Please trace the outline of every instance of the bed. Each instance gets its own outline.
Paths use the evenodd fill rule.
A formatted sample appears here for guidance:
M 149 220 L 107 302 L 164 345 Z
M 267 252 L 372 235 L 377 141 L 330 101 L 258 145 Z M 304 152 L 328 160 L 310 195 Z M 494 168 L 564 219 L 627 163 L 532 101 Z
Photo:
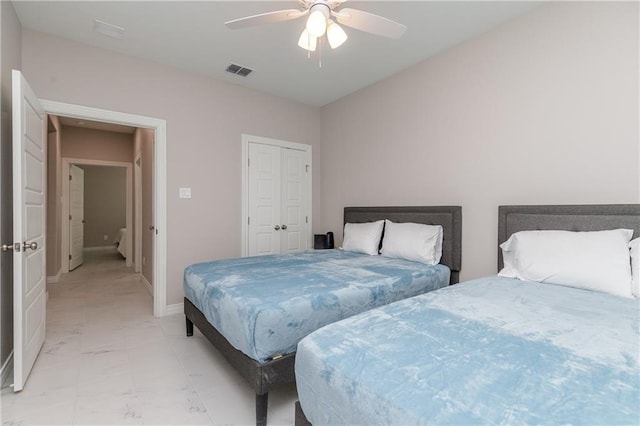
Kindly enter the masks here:
M 640 304 L 637 299 L 561 285 L 532 282 L 497 276 L 470 281 L 374 309 L 327 326 L 302 339 L 298 346 L 295 369 L 299 401 L 296 405 L 296 425 L 327 424 L 637 424 L 640 419 L 640 331 Z M 634 230 L 634 239 L 640 235 L 640 205 L 504 206 L 499 208 L 499 245 L 519 231 L 560 229 L 574 231 L 594 231 L 624 228 Z M 504 258 L 499 250 L 499 270 L 504 270 Z
M 299 340 L 310 332 L 327 324 L 368 309 L 458 282 L 461 259 L 461 207 L 433 207 L 349 207 L 344 209 L 344 223 L 367 223 L 385 219 L 400 223 L 409 222 L 442 226 L 442 256 L 439 265 L 427 265 L 379 256 L 371 256 L 336 250 L 319 250 L 290 255 L 263 256 L 234 259 L 190 265 L 185 271 L 184 289 L 185 293 L 184 305 L 188 335 L 192 335 L 194 324 L 252 386 L 256 394 L 256 424 L 266 424 L 268 393 L 275 386 L 294 382 L 294 369 L 295 349 Z

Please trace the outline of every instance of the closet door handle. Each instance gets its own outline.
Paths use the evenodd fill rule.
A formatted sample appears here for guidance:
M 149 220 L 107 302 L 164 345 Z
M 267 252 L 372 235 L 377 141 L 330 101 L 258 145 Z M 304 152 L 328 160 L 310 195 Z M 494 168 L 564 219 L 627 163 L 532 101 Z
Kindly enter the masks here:
M 274 229 L 277 231 L 280 230 L 280 226 L 279 225 L 275 225 Z
M 28 250 L 26 249 L 37 250 L 38 246 L 37 242 L 30 242 L 32 243 L 23 242 L 23 251 L 24 251 Z
M 287 229 L 287 225 L 283 224 L 282 227 L 283 230 L 286 230 Z

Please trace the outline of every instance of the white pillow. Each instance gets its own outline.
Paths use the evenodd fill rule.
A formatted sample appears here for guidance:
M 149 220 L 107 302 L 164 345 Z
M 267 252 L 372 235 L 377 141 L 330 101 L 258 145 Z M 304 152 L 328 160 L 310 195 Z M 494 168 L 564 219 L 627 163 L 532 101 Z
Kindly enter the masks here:
M 498 276 L 513 278 L 518 278 L 515 263 L 514 255 L 515 251 L 511 246 L 515 246 L 514 239 L 514 233 L 510 238 L 499 246 L 502 250 L 503 262 L 503 269 L 499 271 Z
M 501 246 L 506 267 L 497 275 L 544 283 L 550 283 L 588 289 L 631 298 L 631 276 L 629 243 L 634 231 L 625 229 L 603 231 L 583 232 L 557 231 L 524 231 L 515 233 Z
M 359 252 L 371 255 L 378 255 L 378 251 L 384 223 L 383 219 L 375 222 L 361 223 L 345 223 L 342 249 L 348 251 Z
M 640 298 L 640 238 L 636 238 L 630 242 L 629 246 L 630 250 L 632 268 L 632 285 L 631 292 L 636 298 Z
M 387 257 L 404 259 L 433 265 L 438 264 L 442 255 L 442 248 L 443 228 L 439 225 L 431 225 L 411 223 L 395 223 L 385 220 L 385 229 L 381 254 Z

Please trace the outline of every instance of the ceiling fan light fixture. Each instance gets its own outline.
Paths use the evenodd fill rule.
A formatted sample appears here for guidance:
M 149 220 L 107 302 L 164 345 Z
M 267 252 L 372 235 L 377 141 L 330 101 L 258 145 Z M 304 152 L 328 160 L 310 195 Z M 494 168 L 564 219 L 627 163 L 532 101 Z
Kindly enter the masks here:
M 329 44 L 332 49 L 334 49 L 342 45 L 346 41 L 348 37 L 344 30 L 336 23 L 331 20 L 329 20 L 326 33 Z
M 302 33 L 300 37 L 298 42 L 298 46 L 304 49 L 312 52 L 316 50 L 317 44 L 317 38 L 313 36 L 308 32 L 306 28 L 305 28 Z
M 348 37 L 341 25 L 365 32 L 390 38 L 400 38 L 406 31 L 406 26 L 387 18 L 361 10 L 341 7 L 346 0 L 297 0 L 301 9 L 292 9 L 278 10 L 245 17 L 225 22 L 226 26 L 232 29 L 244 28 L 257 25 L 293 20 L 305 16 L 306 18 L 305 28 L 298 40 L 298 45 L 309 52 L 322 49 L 323 38 L 326 34 L 326 40 L 333 50 L 344 44 Z M 310 53 L 306 54 L 310 59 Z
M 326 5 L 322 4 L 312 6 L 310 14 L 306 24 L 306 29 L 312 36 L 317 37 L 322 37 L 325 33 L 327 29 L 327 22 L 329 10 L 328 11 Z

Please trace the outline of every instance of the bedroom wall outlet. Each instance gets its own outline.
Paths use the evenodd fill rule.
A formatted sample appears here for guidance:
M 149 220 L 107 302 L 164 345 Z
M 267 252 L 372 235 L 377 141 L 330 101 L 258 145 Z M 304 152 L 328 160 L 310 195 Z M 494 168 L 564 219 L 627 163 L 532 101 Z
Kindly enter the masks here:
M 184 199 L 190 199 L 191 197 L 191 188 L 189 187 L 183 187 L 179 188 L 179 198 Z

